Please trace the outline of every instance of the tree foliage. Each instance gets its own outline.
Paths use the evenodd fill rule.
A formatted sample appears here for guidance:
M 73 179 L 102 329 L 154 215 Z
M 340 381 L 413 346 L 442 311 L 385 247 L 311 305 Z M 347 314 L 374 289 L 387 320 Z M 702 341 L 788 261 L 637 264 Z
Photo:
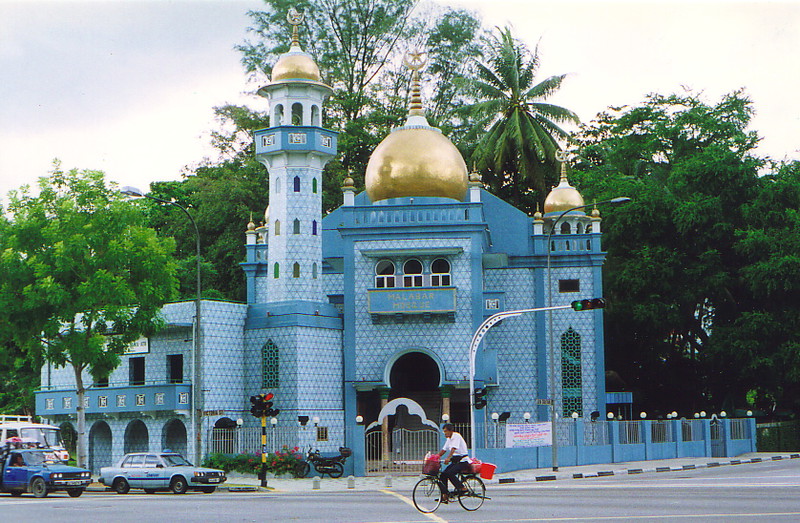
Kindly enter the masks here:
M 11 216 L 2 236 L 2 256 L 0 260 L 0 321 L 3 338 L 36 355 L 58 367 L 68 365 L 74 369 L 78 396 L 79 463 L 85 463 L 84 371 L 96 378 L 106 377 L 119 363 L 120 355 L 126 346 L 139 337 L 153 332 L 159 325 L 158 311 L 165 302 L 173 297 L 177 283 L 173 240 L 159 238 L 153 230 L 143 227 L 143 214 L 104 183 L 104 174 L 96 171 L 62 171 L 57 165 L 52 174 L 40 180 L 38 196 L 33 196 L 27 188 L 12 193 L 8 210 Z
M 475 76 L 464 77 L 466 84 L 477 93 L 478 101 L 463 107 L 460 112 L 478 118 L 467 138 L 476 142 L 472 160 L 494 192 L 519 208 L 533 213 L 537 202 L 542 202 L 549 191 L 547 182 L 555 182 L 555 154 L 568 137 L 568 133 L 558 125 L 564 122 L 579 122 L 577 115 L 570 110 L 543 101 L 560 88 L 565 75 L 552 76 L 536 83 L 536 75 L 540 62 L 537 50 L 531 51 L 521 42 L 513 37 L 510 28 L 506 27 L 490 36 L 484 60 L 478 62 Z
M 634 198 L 630 204 L 606 212 L 604 244 L 609 253 L 606 269 L 606 295 L 611 298 L 607 318 L 607 363 L 636 391 L 645 408 L 667 412 L 678 409 L 743 408 L 756 376 L 771 377 L 757 382 L 780 406 L 791 397 L 781 391 L 796 392 L 798 381 L 790 366 L 798 338 L 790 332 L 797 323 L 787 317 L 799 311 L 771 305 L 791 280 L 784 271 L 796 255 L 792 248 L 800 238 L 791 225 L 798 187 L 793 168 L 786 166 L 770 176 L 758 176 L 765 163 L 752 155 L 758 136 L 747 128 L 753 112 L 752 102 L 740 90 L 725 96 L 715 104 L 706 104 L 698 94 L 651 95 L 639 106 L 612 108 L 582 128 L 577 140 L 578 166 L 574 178 L 589 201 L 624 195 Z

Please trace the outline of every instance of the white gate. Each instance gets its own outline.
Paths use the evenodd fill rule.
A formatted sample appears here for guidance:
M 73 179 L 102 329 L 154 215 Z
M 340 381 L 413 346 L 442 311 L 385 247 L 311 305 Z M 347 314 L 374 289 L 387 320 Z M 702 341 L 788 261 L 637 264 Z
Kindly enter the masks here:
M 365 445 L 366 455 L 367 475 L 384 475 L 388 474 L 401 475 L 415 475 L 421 473 L 423 458 L 427 452 L 434 452 L 438 450 L 440 435 L 438 430 L 431 428 L 412 430 L 401 428 L 394 429 L 384 440 L 382 429 L 378 428 L 366 433 L 366 440 Z

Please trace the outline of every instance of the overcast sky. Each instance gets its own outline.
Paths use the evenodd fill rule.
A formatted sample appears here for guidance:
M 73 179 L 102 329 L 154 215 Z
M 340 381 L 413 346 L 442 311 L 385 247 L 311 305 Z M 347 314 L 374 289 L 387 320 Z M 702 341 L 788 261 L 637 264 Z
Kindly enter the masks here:
M 212 107 L 226 103 L 244 103 L 263 108 L 263 103 L 250 94 L 258 86 L 248 85 L 233 46 L 244 41 L 249 20 L 246 13 L 263 5 L 259 0 L 0 1 L 0 198 L 12 189 L 46 175 L 54 158 L 61 159 L 64 168 L 101 169 L 112 180 L 146 189 L 150 181 L 179 179 L 182 168 L 213 154 L 208 137 L 214 126 Z M 738 88 L 745 88 L 758 110 L 752 126 L 764 137 L 758 153 L 778 159 L 800 159 L 800 66 L 800 1 L 768 2 L 703 1 L 661 2 L 642 0 L 628 2 L 508 0 L 438 0 L 442 3 L 479 10 L 487 26 L 511 24 L 517 36 L 533 46 L 539 44 L 542 78 L 550 74 L 570 73 L 560 93 L 552 101 L 575 110 L 585 122 L 609 105 L 638 104 L 648 92 L 672 93 L 687 87 L 704 92 L 709 103 Z

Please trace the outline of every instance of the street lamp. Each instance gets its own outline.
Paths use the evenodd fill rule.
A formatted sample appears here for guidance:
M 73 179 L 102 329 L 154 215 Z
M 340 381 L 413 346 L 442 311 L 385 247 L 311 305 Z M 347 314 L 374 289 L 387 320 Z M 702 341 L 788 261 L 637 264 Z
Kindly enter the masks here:
M 199 463 L 202 459 L 202 403 L 201 399 L 202 393 L 200 370 L 202 351 L 201 328 L 201 251 L 199 230 L 194 219 L 188 210 L 173 200 L 164 200 L 142 192 L 137 188 L 130 186 L 125 186 L 120 189 L 121 194 L 138 198 L 146 198 L 161 203 L 177 207 L 188 217 L 194 229 L 196 238 L 196 288 L 195 311 L 195 327 L 192 357 L 192 410 L 191 415 L 192 423 L 195 433 L 195 460 Z
M 548 355 L 550 363 L 550 405 L 551 403 L 552 467 L 552 471 L 558 471 L 557 415 L 556 410 L 557 402 L 555 401 L 556 391 L 556 378 L 555 353 L 553 337 L 553 312 L 550 308 L 548 315 L 549 333 L 548 331 L 549 346 Z M 562 212 L 552 224 L 548 233 L 546 246 L 547 252 L 546 264 L 547 266 L 547 282 L 548 304 L 549 308 L 553 307 L 553 297 L 551 267 L 552 237 L 557 228 L 558 223 L 569 213 L 578 210 L 594 205 L 600 205 L 608 203 L 613 204 L 621 203 L 630 201 L 629 197 L 619 197 L 611 199 L 605 200 L 591 204 L 586 204 L 573 207 Z

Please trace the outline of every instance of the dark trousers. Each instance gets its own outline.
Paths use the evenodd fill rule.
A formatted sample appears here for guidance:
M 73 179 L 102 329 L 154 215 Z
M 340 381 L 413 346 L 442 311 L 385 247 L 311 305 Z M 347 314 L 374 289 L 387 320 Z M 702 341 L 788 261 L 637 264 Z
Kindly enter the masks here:
M 454 456 L 451 460 L 450 464 L 442 471 L 440 475 L 446 487 L 448 480 L 450 481 L 456 490 L 461 490 L 463 486 L 462 482 L 458 479 L 457 474 L 466 470 L 469 465 L 469 462 L 462 462 L 461 460 L 464 456 Z

